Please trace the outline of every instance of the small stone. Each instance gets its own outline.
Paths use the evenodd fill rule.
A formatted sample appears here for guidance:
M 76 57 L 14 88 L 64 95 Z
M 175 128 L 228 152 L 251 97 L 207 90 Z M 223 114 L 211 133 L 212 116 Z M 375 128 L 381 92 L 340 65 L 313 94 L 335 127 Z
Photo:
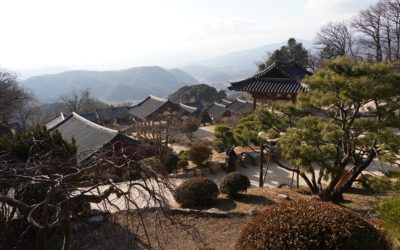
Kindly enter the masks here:
M 98 216 L 93 216 L 87 219 L 87 221 L 88 223 L 93 225 L 98 224 L 104 221 L 105 219 L 106 218 L 102 215 L 96 215 Z
M 288 195 L 284 194 L 279 194 L 276 196 L 280 199 L 290 200 L 288 199 L 290 199 Z
M 259 213 L 259 209 L 258 208 L 254 208 L 250 210 L 249 213 L 251 216 L 254 216 L 258 214 Z

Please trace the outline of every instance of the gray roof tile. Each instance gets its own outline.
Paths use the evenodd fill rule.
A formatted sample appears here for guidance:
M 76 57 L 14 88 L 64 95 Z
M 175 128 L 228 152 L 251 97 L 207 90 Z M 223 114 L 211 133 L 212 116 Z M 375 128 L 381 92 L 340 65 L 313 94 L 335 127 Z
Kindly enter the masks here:
M 46 122 L 45 122 L 44 126 L 48 129 L 46 130 L 50 130 L 65 119 L 65 117 L 64 113 L 61 112 L 59 115 Z
M 112 141 L 120 133 L 116 130 L 110 129 L 97 124 L 90 121 L 73 112 L 72 114 L 67 117 L 61 122 L 52 129 L 57 130 L 62 134 L 63 138 L 70 142 L 71 142 L 73 137 L 74 138 L 78 147 L 77 157 L 79 162 L 84 160 L 92 155 L 100 149 L 106 144 Z

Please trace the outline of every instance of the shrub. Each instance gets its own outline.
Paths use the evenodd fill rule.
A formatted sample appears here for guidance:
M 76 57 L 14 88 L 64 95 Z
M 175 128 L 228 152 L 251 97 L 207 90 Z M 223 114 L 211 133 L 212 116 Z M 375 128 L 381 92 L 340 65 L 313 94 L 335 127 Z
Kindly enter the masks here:
M 225 125 L 218 125 L 215 129 L 214 135 L 216 138 L 216 139 L 213 143 L 214 148 L 218 151 L 221 152 L 225 151 L 228 147 L 234 144 L 235 144 L 235 139 L 234 139 L 232 130 L 227 126 Z
M 370 175 L 366 176 L 366 181 L 369 186 L 372 190 L 374 192 L 380 194 L 384 193 L 392 189 L 392 184 L 389 178 L 388 178 L 384 176 L 373 176 Z
M 165 165 L 164 163 L 166 173 L 170 174 L 171 173 L 178 169 L 178 165 L 177 164 L 179 160 L 178 154 L 170 152 L 172 153 L 168 153 L 165 158 Z
M 213 203 L 217 198 L 219 193 L 218 186 L 211 180 L 207 178 L 203 177 L 194 177 L 183 182 L 176 190 L 174 197 L 177 202 L 183 207 L 191 208 L 202 207 Z
M 331 203 L 314 200 L 295 200 L 297 201 L 284 202 L 271 206 L 262 212 L 246 225 L 243 229 L 236 243 L 236 249 L 390 249 L 390 244 L 381 232 L 354 212 Z
M 211 123 L 213 122 L 210 116 L 207 111 L 203 110 L 200 114 L 200 123 L 203 123 L 201 124 L 206 125 L 206 123 Z
M 393 199 L 387 199 L 380 201 L 376 209 L 380 212 L 380 216 L 383 221 L 385 225 L 385 228 L 393 235 L 397 242 L 397 244 L 400 248 L 400 195 Z
M 188 151 L 181 150 L 179 153 L 179 159 L 182 160 L 188 161 L 189 160 L 188 155 Z
M 234 196 L 238 194 L 238 193 L 245 192 L 250 186 L 250 181 L 248 177 L 238 172 L 232 172 L 226 175 L 225 175 L 220 184 L 220 189 L 221 193 L 227 194 L 230 196 Z
M 199 128 L 199 124 L 196 120 L 192 119 L 187 119 L 189 120 L 186 120 L 182 123 L 181 132 L 185 133 L 188 139 L 191 140 L 193 138 L 194 134 L 198 129 Z
M 177 164 L 178 169 L 186 170 L 189 164 L 188 161 L 184 160 L 179 160 Z
M 199 144 L 195 144 L 194 146 L 193 144 L 188 152 L 188 156 L 189 160 L 190 160 L 198 166 L 200 166 L 202 163 L 210 158 L 212 154 L 212 150 L 208 147 L 205 145 Z

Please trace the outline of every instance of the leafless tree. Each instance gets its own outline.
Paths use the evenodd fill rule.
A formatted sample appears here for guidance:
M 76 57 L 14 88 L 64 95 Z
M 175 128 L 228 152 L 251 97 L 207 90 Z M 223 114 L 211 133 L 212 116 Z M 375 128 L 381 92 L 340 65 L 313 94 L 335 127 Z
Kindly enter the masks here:
M 0 152 L 0 223 L 9 223 L 13 220 L 18 219 L 26 221 L 29 226 L 25 229 L 36 231 L 37 249 L 49 249 L 49 232 L 56 228 L 61 228 L 63 239 L 62 249 L 67 250 L 74 246 L 72 230 L 73 221 L 87 204 L 99 204 L 103 209 L 116 211 L 125 210 L 134 210 L 141 215 L 146 207 L 151 207 L 168 217 L 169 204 L 168 199 L 168 193 L 174 192 L 174 184 L 165 176 L 161 175 L 137 161 L 137 152 L 131 154 L 129 150 L 121 144 L 111 146 L 97 154 L 85 163 L 78 166 L 73 158 L 57 158 L 58 152 L 48 152 L 40 154 L 35 153 L 35 147 L 43 148 L 44 140 L 35 140 L 31 148 L 31 153 L 26 161 L 20 161 L 14 158 L 10 158 L 9 152 Z M 122 169 L 138 178 L 121 183 L 116 183 L 105 174 L 111 171 L 121 172 Z M 38 187 L 42 195 L 36 195 L 34 200 L 28 193 L 33 187 Z M 137 223 L 146 229 L 146 226 L 139 215 Z M 151 247 L 151 241 L 146 234 L 149 247 Z M 23 241 L 24 233 L 20 237 L 20 241 Z M 174 222 L 181 223 L 171 218 Z
M 169 111 L 158 115 L 154 117 L 150 120 L 144 121 L 139 121 L 134 124 L 131 130 L 132 133 L 137 137 L 144 140 L 149 141 L 154 145 L 159 159 L 161 164 L 165 163 L 165 159 L 168 152 L 170 152 L 170 144 L 180 139 L 182 134 L 181 132 L 184 126 L 183 115 L 180 111 Z
M 354 44 L 354 40 L 349 26 L 344 22 L 339 22 L 335 23 L 331 22 L 326 25 L 317 33 L 316 44 L 319 48 L 321 50 L 321 54 L 323 58 L 332 59 L 341 56 L 350 56 L 354 57 L 355 55 L 353 50 Z
M 387 61 L 395 61 L 400 59 L 400 0 L 384 0 L 382 2 L 385 9 L 384 18 L 385 19 L 383 24 L 384 28 L 384 36 L 385 48 L 387 56 Z
M 352 24 L 355 29 L 360 32 L 361 35 L 358 38 L 359 44 L 366 49 L 366 55 L 371 55 L 371 53 L 374 53 L 374 58 L 376 62 L 382 62 L 383 58 L 382 38 L 383 22 L 385 10 L 385 6 L 382 2 L 378 2 L 376 5 L 372 6 L 365 10 L 360 11 L 360 13 L 353 19 Z
M 74 112 L 81 113 L 92 112 L 97 108 L 107 108 L 112 106 L 92 96 L 90 91 L 91 90 L 87 88 L 83 90 L 78 92 L 74 90 L 68 95 L 64 95 L 60 96 L 63 106 L 62 110 L 58 110 L 58 112 L 62 112 L 61 111 L 69 113 Z
M 46 115 L 40 103 L 38 103 L 33 97 L 26 101 L 25 101 L 24 105 L 20 106 L 13 115 L 15 120 L 18 121 L 24 130 L 40 125 L 42 125 L 45 119 Z
M 321 55 L 321 53 L 315 50 L 311 50 L 313 51 L 310 51 L 309 56 L 308 63 L 309 61 L 309 68 L 311 71 L 315 71 L 318 68 L 322 66 L 323 60 L 324 59 Z
M 10 118 L 17 109 L 24 105 L 24 103 L 31 99 L 31 95 L 21 88 L 18 84 L 16 75 L 8 72 L 0 71 L 0 124 L 6 124 Z
M 91 98 L 89 89 L 85 89 L 80 92 L 79 93 L 74 90 L 70 95 L 64 95 L 60 96 L 61 101 L 63 102 L 65 111 L 68 112 L 81 112 L 82 108 L 90 102 L 90 98 Z

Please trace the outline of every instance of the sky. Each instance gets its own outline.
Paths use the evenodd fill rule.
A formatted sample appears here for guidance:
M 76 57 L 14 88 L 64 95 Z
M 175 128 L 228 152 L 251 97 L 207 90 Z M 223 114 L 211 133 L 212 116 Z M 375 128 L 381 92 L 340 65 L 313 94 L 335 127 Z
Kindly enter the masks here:
M 145 65 L 175 66 L 232 52 L 256 47 L 277 42 L 285 41 L 290 37 L 308 40 L 313 40 L 320 27 L 331 21 L 339 21 L 349 19 L 360 10 L 374 3 L 378 0 L 34 0 L 0 0 L 0 22 L 1 26 L 0 53 L 0 68 L 14 70 L 35 69 L 49 67 L 62 67 L 74 69 L 114 69 Z

